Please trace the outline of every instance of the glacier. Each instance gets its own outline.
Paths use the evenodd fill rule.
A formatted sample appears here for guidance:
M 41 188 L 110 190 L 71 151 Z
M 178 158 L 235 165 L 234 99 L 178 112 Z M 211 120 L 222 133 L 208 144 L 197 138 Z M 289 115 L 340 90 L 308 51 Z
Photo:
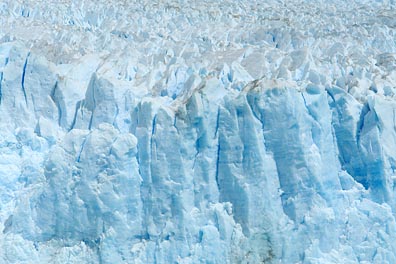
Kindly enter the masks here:
M 32 1 L 3 0 L 0 4 L 0 189 L 0 263 L 34 264 L 39 263 L 318 263 L 396 263 L 396 42 L 395 3 L 391 1 L 218 1 L 129 1 Z

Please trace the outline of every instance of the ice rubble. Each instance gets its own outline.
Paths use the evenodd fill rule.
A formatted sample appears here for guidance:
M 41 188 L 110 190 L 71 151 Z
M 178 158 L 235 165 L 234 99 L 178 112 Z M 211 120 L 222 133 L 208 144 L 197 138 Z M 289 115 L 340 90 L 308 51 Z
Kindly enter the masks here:
M 369 263 L 396 263 L 395 183 L 396 175 L 395 27 L 393 2 L 380 1 L 352 2 L 257 2 L 251 1 L 131 3 L 75 1 L 52 4 L 48 1 L 6 1 L 0 3 L 0 156 L 0 263 Z

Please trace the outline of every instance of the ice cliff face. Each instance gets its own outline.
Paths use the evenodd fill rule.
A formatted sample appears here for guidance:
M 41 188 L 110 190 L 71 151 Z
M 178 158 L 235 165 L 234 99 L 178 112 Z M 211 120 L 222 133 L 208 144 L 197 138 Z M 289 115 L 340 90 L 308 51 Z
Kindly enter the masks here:
M 54 5 L 33 1 L 5 1 L 0 6 L 0 209 L 0 263 L 396 263 L 395 181 L 396 177 L 396 46 L 393 2 L 348 3 L 252 3 L 248 2 L 192 3 L 183 2 L 114 4 L 79 1 Z

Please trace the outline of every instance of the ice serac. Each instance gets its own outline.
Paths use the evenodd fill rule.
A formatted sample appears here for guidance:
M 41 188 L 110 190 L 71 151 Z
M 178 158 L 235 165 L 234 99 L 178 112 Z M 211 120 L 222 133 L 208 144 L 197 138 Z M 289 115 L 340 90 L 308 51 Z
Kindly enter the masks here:
M 291 0 L 287 3 L 240 1 L 157 3 L 145 2 L 108 5 L 108 1 L 74 1 L 72 7 L 33 1 L 7 1 L 0 4 L 0 165 L 0 263 L 30 264 L 43 263 L 286 263 L 396 263 L 396 214 L 395 193 L 396 169 L 396 88 L 394 5 L 391 1 L 362 3 L 333 1 L 319 4 Z
M 10 99 L 4 87 L 2 110 L 14 113 L 18 118 L 8 119 L 16 128 L 14 138 L 8 131 L 4 131 L 2 168 L 11 175 L 3 184 L 2 204 L 11 208 L 3 211 L 2 258 L 7 263 L 51 262 L 51 260 L 93 263 L 168 263 L 174 261 L 193 263 L 204 261 L 216 263 L 275 263 L 279 261 L 313 263 L 319 259 L 354 262 L 395 261 L 395 227 L 393 192 L 395 157 L 395 118 L 396 104 L 390 99 L 373 94 L 362 104 L 342 89 L 335 87 L 322 88 L 310 83 L 304 87 L 293 82 L 258 80 L 249 83 L 242 91 L 225 89 L 221 79 L 209 78 L 179 100 L 171 100 L 167 97 L 143 98 L 124 108 L 129 93 L 124 93 L 124 100 L 116 100 L 116 86 L 96 73 L 92 73 L 83 99 L 76 103 L 73 126 L 61 121 L 67 110 L 64 96 L 53 99 L 60 82 L 57 77 L 39 82 L 33 73 L 41 71 L 48 78 L 48 65 L 43 58 L 33 59 L 35 55 L 31 54 L 31 61 L 24 66 L 20 57 L 20 69 L 30 69 L 25 77 L 25 91 L 42 86 L 40 94 L 28 92 L 27 105 L 23 93 L 11 94 L 24 104 L 5 104 Z M 25 114 L 15 110 L 19 107 L 35 110 L 23 127 L 20 123 Z M 127 120 L 118 120 L 121 111 L 128 111 Z M 53 100 L 52 109 L 45 111 L 46 100 Z M 9 198 L 16 190 L 19 194 L 14 201 Z M 4 77 L 8 79 L 9 71 L 3 70 Z

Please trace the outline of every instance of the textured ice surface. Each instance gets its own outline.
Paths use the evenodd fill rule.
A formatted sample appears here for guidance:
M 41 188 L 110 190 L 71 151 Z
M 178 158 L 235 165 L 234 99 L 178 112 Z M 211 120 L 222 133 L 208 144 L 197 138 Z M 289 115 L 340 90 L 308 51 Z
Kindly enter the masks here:
M 250 1 L 180 1 L 127 3 L 123 1 L 26 1 L 4 0 L 0 7 L 0 263 L 313 263 L 396 263 L 396 199 L 394 190 L 396 178 L 396 21 L 393 1 L 260 2 Z

